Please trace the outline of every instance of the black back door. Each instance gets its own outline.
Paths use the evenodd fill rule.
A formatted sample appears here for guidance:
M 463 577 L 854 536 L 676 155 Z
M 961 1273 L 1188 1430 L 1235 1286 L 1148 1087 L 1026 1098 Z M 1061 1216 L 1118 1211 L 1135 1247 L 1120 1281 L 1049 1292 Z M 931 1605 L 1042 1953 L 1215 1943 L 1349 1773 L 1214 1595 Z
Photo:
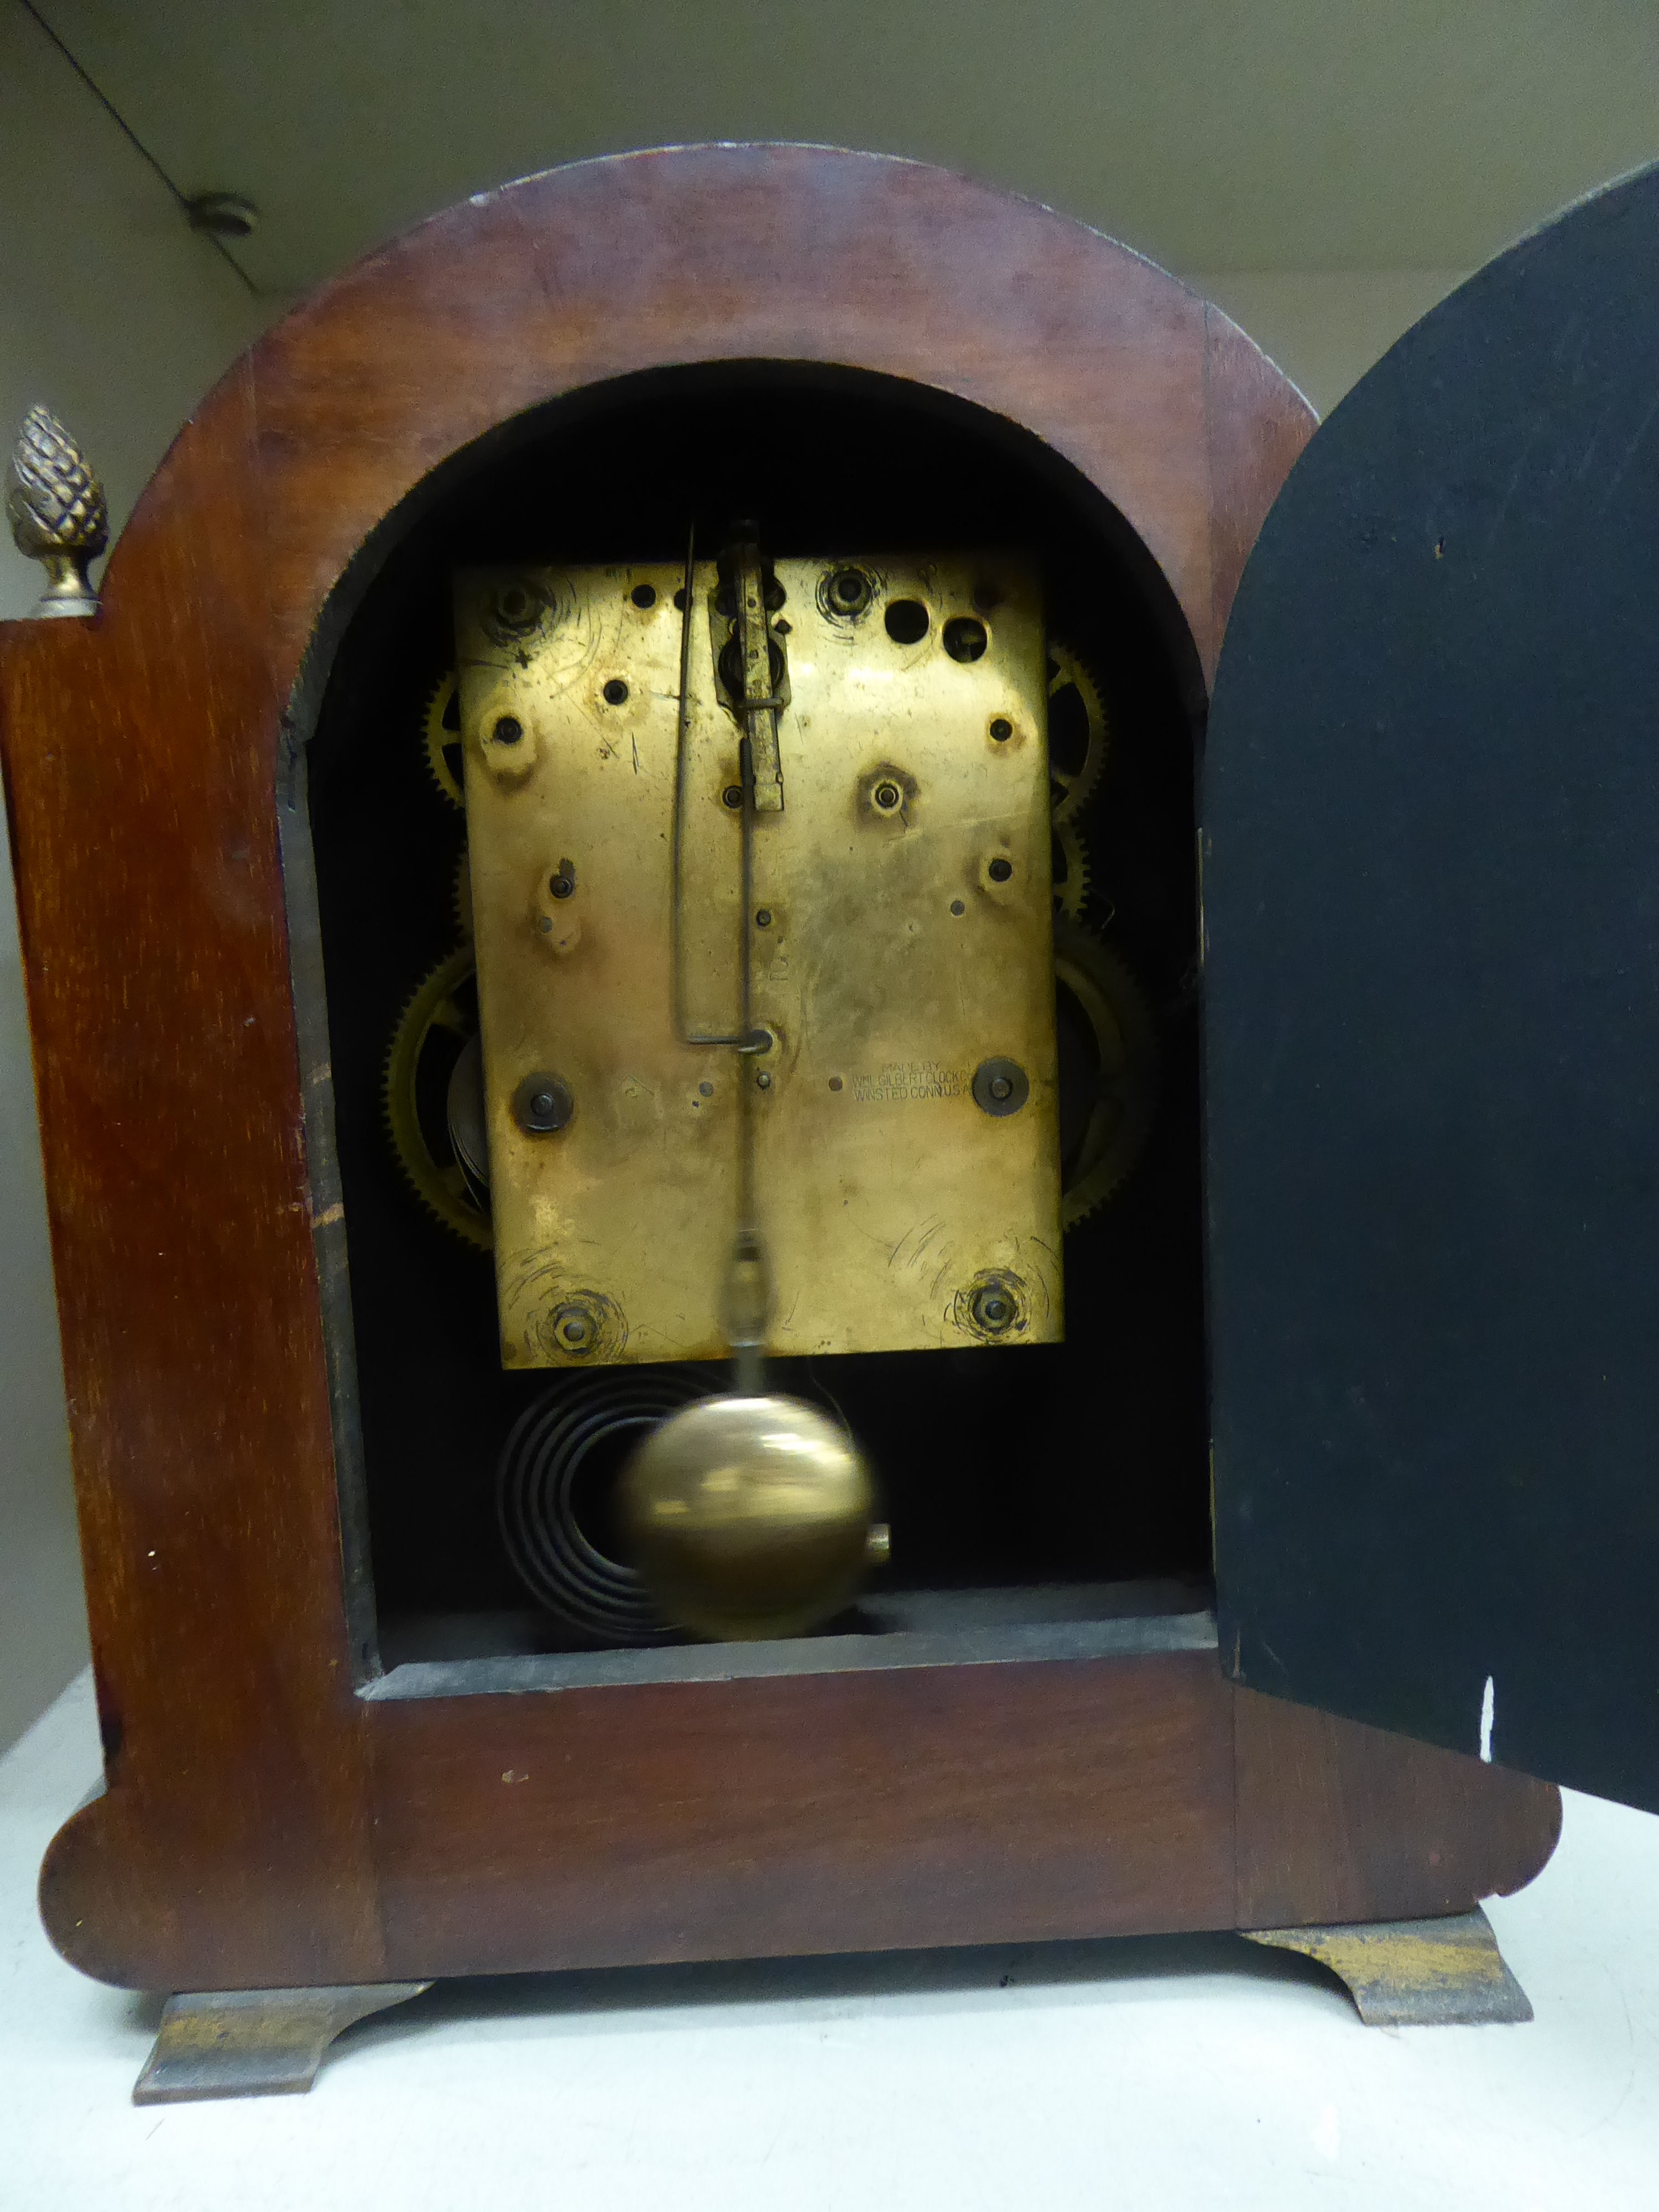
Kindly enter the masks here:
M 1659 1808 L 1659 169 L 1586 201 L 1492 264 L 1405 337 L 1319 430 L 1270 515 L 1237 597 L 1215 688 L 1204 788 L 1207 1113 L 1216 1532 L 1224 1655 L 1247 1683 L 1632 1802 Z

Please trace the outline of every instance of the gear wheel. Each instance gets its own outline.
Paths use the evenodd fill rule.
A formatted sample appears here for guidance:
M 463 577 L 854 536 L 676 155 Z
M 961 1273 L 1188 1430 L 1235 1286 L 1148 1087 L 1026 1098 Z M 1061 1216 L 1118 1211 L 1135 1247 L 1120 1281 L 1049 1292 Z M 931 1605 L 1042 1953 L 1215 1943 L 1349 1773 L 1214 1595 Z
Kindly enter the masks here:
M 1091 871 L 1084 841 L 1075 825 L 1068 822 L 1056 824 L 1053 831 L 1053 858 L 1052 878 L 1055 915 L 1070 922 L 1080 923 L 1089 887 Z
M 1050 781 L 1053 819 L 1056 824 L 1068 823 L 1080 811 L 1097 787 L 1106 763 L 1110 732 L 1100 687 L 1083 659 L 1063 641 L 1051 636 L 1047 647 Z
M 394 1153 L 417 1196 L 442 1225 L 477 1249 L 491 1249 L 493 1235 L 487 1194 L 466 1121 L 468 1085 L 477 1082 L 476 956 L 469 945 L 448 955 L 416 988 L 397 1024 L 387 1053 L 383 1081 L 383 1109 Z
M 422 716 L 423 741 L 429 770 L 441 793 L 458 808 L 464 808 L 458 680 L 455 670 L 446 672 L 429 696 Z
M 1158 1094 L 1158 1052 L 1153 1019 L 1139 987 L 1120 957 L 1088 933 L 1060 920 L 1054 930 L 1055 969 L 1061 1055 L 1062 1228 L 1068 1231 L 1115 1194 L 1133 1167 L 1146 1139 Z

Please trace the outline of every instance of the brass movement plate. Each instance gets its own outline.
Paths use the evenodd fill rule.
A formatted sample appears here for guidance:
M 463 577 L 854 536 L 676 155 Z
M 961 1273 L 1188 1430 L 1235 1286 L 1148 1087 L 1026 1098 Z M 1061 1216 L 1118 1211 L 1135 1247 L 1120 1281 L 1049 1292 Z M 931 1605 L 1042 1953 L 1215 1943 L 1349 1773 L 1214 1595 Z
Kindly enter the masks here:
M 716 663 L 729 627 L 715 609 L 715 563 L 699 562 L 693 580 L 684 744 L 680 696 L 684 569 L 672 565 L 465 572 L 455 591 L 465 766 L 503 1359 L 509 1367 L 721 1357 L 717 1304 L 738 1216 L 740 1082 L 753 1085 L 757 1212 L 776 1281 L 769 1349 L 781 1354 L 1054 1341 L 1062 1333 L 1044 635 L 1037 580 L 1022 558 L 994 553 L 945 559 L 779 560 L 773 629 L 784 658 L 777 721 L 783 808 L 753 817 L 752 1014 L 773 1042 L 753 1057 L 686 1037 L 730 1038 L 741 1019 L 740 732 Z M 973 1082 L 987 1061 L 1011 1062 L 1030 1088 L 1018 1110 L 985 1111 Z M 562 1085 L 552 1131 L 522 1127 L 531 1076 Z M 901 643 L 886 617 L 902 601 L 927 610 L 926 634 Z M 850 573 L 865 579 L 869 604 L 848 614 L 830 591 Z

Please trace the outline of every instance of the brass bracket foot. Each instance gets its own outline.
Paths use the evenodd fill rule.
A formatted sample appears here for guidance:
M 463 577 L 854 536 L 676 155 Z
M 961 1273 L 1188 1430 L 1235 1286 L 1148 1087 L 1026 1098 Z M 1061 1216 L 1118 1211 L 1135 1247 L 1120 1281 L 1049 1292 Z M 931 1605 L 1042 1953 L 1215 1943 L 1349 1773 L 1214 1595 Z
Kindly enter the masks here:
M 342 2031 L 369 2014 L 416 1996 L 432 1985 L 428 1981 L 374 1984 L 177 1994 L 168 1998 L 155 2045 L 132 2092 L 133 2103 L 143 2105 L 220 2098 L 304 2093 L 311 2087 L 327 2046 Z
M 1304 1953 L 1326 1966 L 1345 1984 L 1364 2024 L 1380 2026 L 1526 2022 L 1534 2017 L 1530 2002 L 1503 1959 L 1492 1929 L 1479 1906 L 1466 1915 L 1425 1920 L 1243 1931 L 1255 1943 Z

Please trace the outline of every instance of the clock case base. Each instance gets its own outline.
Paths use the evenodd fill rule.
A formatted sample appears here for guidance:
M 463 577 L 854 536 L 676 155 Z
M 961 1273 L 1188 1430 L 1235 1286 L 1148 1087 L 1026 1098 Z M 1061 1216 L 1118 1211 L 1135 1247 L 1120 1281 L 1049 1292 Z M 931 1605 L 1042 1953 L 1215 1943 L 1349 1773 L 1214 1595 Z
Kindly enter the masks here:
M 467 1919 L 468 1865 L 446 1859 L 438 1838 L 458 1820 L 459 1805 L 428 1803 L 428 1835 L 404 1834 L 406 1883 L 381 1900 L 389 1964 L 410 1979 L 342 1987 L 224 1990 L 173 1996 L 134 2098 L 143 2103 L 307 2089 L 329 2041 L 347 2026 L 446 1977 L 884 1949 L 1232 1929 L 1319 1960 L 1344 1981 L 1368 2025 L 1462 2024 L 1532 2017 L 1477 1900 L 1523 1886 L 1550 1856 L 1559 1830 L 1559 1794 L 1550 1785 L 1233 1686 L 1221 1676 L 1213 1652 L 1181 1651 L 1038 1667 L 983 1666 L 958 1671 L 981 1679 L 1018 1674 L 1053 1719 L 1036 1728 L 1024 1698 L 989 1698 L 976 1717 L 972 1773 L 945 1752 L 895 1756 L 860 1824 L 837 1822 L 826 1802 L 818 1833 L 794 1835 L 785 1869 L 744 1866 L 740 1826 L 702 1880 L 675 1884 L 670 1868 L 617 1869 L 610 1927 L 599 1921 L 600 1868 L 590 1867 L 589 1911 L 557 1911 L 548 1853 L 559 1819 L 530 1698 L 465 1698 L 386 1710 L 477 1717 L 479 1759 L 453 1761 L 447 1781 L 463 1797 L 481 1792 L 487 1771 L 503 1797 L 535 1808 L 512 1866 L 491 1869 L 491 1912 Z M 258 1956 L 254 1928 L 222 1930 L 221 1973 Z M 892 1675 L 819 1677 L 855 1701 L 892 1681 Z M 58 1941 L 66 1898 L 48 1865 L 44 1899 Z M 833 1850 L 836 1881 L 814 1881 L 811 1862 Z M 838 1746 L 819 1741 L 828 1769 Z

